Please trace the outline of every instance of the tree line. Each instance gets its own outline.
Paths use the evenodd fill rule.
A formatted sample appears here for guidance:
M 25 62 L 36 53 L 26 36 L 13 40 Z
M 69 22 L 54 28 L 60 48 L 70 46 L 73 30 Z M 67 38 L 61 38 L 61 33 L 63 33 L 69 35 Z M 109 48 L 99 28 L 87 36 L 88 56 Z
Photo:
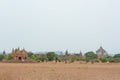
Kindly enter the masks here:
M 28 52 L 28 56 L 30 60 L 37 62 L 42 62 L 55 61 L 57 63 L 58 62 L 71 63 L 76 61 L 83 62 L 87 62 L 85 63 L 92 62 L 90 63 L 101 62 L 103 63 L 108 62 L 112 63 L 115 62 L 120 62 L 120 54 L 116 54 L 113 56 L 109 56 L 107 57 L 103 56 L 99 59 L 97 58 L 97 54 L 93 53 L 95 52 L 89 51 L 91 52 L 87 52 L 83 55 L 79 54 L 71 54 L 67 52 L 69 51 L 66 51 L 65 54 L 57 54 L 54 52 L 49 52 L 42 54 L 44 53 L 39 54 L 35 54 L 32 52 Z M 10 53 L 6 55 L 0 54 L 0 61 L 7 60 L 13 60 L 13 57 Z

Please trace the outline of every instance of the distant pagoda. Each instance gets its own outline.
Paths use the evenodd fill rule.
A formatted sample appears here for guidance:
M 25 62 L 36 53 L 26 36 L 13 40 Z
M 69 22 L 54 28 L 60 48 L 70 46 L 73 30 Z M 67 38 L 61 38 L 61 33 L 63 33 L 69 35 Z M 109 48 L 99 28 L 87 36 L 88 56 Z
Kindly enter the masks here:
M 83 56 L 83 53 L 80 51 L 80 58 L 84 57 Z
M 98 59 L 101 59 L 103 57 L 108 57 L 108 55 L 107 51 L 102 48 L 102 45 L 96 52 Z
M 6 53 L 4 49 L 3 54 L 5 57 L 6 55 Z

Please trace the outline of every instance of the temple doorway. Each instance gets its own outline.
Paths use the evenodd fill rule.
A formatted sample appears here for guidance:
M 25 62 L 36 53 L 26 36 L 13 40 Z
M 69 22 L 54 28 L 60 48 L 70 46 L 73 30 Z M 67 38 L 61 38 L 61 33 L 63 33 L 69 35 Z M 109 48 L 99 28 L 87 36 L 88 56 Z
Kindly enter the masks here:
M 19 60 L 22 60 L 21 56 L 20 58 L 19 56 Z

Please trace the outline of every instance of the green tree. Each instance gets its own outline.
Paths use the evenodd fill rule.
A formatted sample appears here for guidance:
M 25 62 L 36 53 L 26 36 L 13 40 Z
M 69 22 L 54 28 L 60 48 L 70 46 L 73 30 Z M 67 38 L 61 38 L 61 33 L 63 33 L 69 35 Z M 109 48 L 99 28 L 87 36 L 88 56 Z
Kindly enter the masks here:
M 59 60 L 59 58 L 56 54 L 55 59 L 56 64 Z
M 33 54 L 31 57 L 32 60 L 36 60 L 36 56 Z
M 8 60 L 12 60 L 13 58 L 14 57 L 10 54 L 8 54 L 7 59 Z
M 120 54 L 115 54 L 113 57 L 115 61 L 116 62 L 120 62 Z
M 119 58 L 120 60 L 120 54 L 116 54 L 115 53 L 114 58 Z
M 37 56 L 33 54 L 31 57 L 31 59 L 35 61 L 40 62 L 40 58 Z
M 45 55 L 47 55 L 48 61 L 53 61 L 54 60 L 56 55 L 55 52 L 49 52 Z
M 28 52 L 28 57 L 32 58 L 30 57 L 33 55 L 35 54 L 31 52 Z
M 0 54 L 0 61 L 2 61 L 5 57 L 3 54 Z
M 55 60 L 56 64 L 57 62 L 61 62 L 62 60 L 62 59 L 61 55 L 57 55 L 56 53 Z
M 75 55 L 71 55 L 69 58 L 71 63 L 76 61 L 77 60 L 77 56 Z
M 87 62 L 92 61 L 97 58 L 97 55 L 93 52 L 92 51 L 90 52 L 85 53 L 86 60 Z
M 39 57 L 40 61 L 44 62 L 45 61 L 49 61 L 47 59 L 47 55 L 45 54 L 39 54 Z
M 66 49 L 65 56 L 69 56 L 69 54 L 67 50 Z

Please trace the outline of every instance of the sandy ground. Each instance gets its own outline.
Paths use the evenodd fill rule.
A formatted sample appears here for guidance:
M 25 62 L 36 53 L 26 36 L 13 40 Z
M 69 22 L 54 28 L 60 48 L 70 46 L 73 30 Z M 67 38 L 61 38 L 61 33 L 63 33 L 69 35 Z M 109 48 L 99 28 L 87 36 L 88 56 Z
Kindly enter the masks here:
M 72 63 L 71 64 L 57 63 L 58 64 L 52 63 L 23 63 L 25 64 L 19 63 L 0 63 L 0 80 L 120 80 L 120 64 L 89 64 Z

